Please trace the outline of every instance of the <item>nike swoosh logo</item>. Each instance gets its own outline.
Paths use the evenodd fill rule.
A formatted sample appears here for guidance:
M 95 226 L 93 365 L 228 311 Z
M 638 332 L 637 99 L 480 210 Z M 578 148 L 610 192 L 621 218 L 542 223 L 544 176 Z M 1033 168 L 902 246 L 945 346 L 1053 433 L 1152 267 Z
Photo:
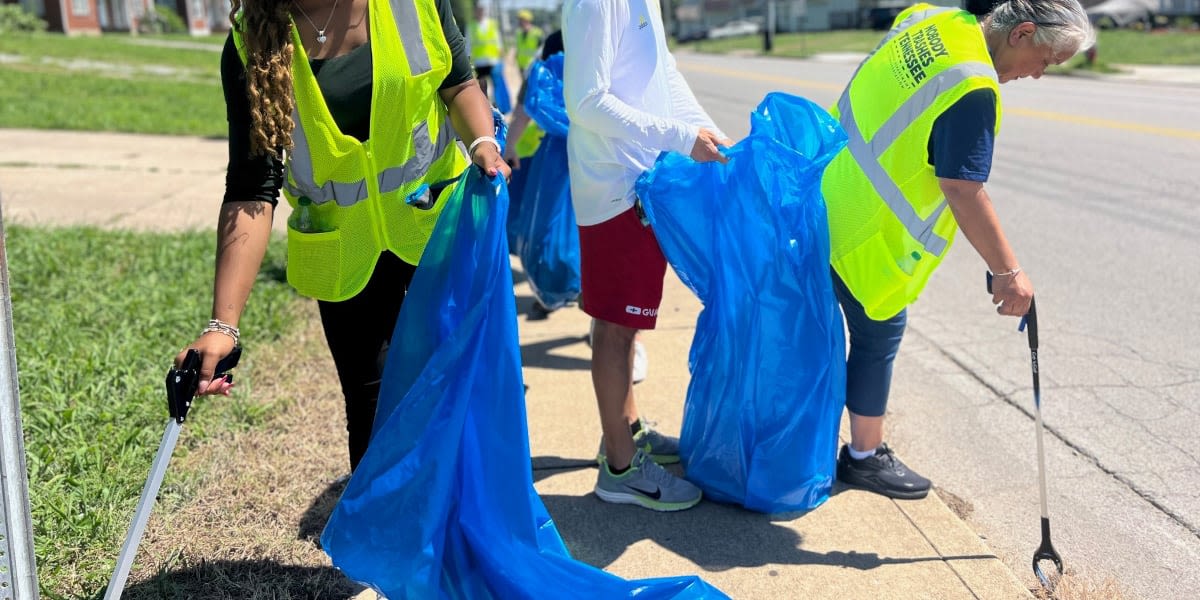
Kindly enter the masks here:
M 659 500 L 661 497 L 661 490 L 656 486 L 652 492 L 630 485 L 626 486 L 634 490 L 651 499 L 655 500 Z

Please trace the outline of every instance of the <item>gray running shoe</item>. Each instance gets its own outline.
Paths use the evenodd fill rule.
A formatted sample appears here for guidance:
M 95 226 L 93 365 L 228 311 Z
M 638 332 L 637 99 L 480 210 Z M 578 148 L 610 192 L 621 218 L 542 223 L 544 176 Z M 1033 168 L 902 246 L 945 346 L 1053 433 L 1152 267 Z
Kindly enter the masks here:
M 667 436 L 652 428 L 653 423 L 639 419 L 639 430 L 633 436 L 635 446 L 646 453 L 653 461 L 661 465 L 680 463 L 678 438 Z M 597 461 L 604 461 L 606 451 L 602 435 L 597 456 Z
M 605 502 L 625 504 L 636 504 L 652 510 L 666 512 L 683 510 L 695 506 L 702 498 L 702 491 L 694 485 L 673 475 L 651 460 L 640 448 L 635 455 L 629 469 L 620 475 L 615 475 L 610 471 L 606 460 L 601 460 L 598 479 L 593 492 Z

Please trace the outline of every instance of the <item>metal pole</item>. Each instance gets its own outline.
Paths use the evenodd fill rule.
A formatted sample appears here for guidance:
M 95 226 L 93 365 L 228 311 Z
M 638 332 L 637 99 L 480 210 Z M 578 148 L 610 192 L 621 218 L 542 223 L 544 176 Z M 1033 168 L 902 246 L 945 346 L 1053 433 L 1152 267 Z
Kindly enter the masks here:
M 775 25 L 776 19 L 776 5 L 775 0 L 767 0 L 766 15 L 763 36 L 763 45 L 765 54 L 773 51 L 773 40 L 776 27 Z
M 12 320 L 7 258 L 2 214 L 0 214 L 0 307 L 0 485 L 2 489 L 3 521 L 0 525 L 0 533 L 3 537 L 0 547 L 7 550 L 0 559 L 0 600 L 35 600 L 39 597 L 28 490 L 28 484 L 19 401 L 18 374 Z

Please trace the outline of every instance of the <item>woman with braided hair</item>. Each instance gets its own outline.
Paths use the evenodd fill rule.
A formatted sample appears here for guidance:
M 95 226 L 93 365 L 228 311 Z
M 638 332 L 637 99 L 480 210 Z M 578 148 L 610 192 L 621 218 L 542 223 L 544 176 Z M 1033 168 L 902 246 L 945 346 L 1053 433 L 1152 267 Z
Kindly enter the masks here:
M 345 398 L 351 470 L 363 456 L 371 433 L 385 355 L 405 293 L 441 209 L 438 198 L 472 162 L 491 176 L 510 173 L 495 139 L 491 106 L 475 81 L 463 38 L 453 18 L 449 0 L 233 0 L 230 18 L 234 27 L 223 51 L 221 70 L 229 124 L 229 157 L 225 195 L 219 217 L 212 321 L 191 345 L 202 357 L 198 394 L 229 394 L 230 382 L 213 378 L 215 364 L 238 344 L 237 324 L 263 261 L 279 191 L 307 218 L 288 229 L 288 280 L 300 293 L 317 299 L 323 326 Z

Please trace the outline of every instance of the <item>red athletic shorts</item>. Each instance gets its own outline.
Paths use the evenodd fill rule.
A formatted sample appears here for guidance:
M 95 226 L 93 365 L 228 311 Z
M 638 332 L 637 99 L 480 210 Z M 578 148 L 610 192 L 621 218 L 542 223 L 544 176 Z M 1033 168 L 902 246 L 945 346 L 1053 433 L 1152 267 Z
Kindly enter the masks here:
M 636 209 L 632 208 L 609 220 L 592 226 L 580 226 L 581 284 L 581 308 L 592 317 L 626 327 L 642 330 L 654 329 L 661 300 L 667 263 L 655 236 L 649 226 L 643 225 Z

